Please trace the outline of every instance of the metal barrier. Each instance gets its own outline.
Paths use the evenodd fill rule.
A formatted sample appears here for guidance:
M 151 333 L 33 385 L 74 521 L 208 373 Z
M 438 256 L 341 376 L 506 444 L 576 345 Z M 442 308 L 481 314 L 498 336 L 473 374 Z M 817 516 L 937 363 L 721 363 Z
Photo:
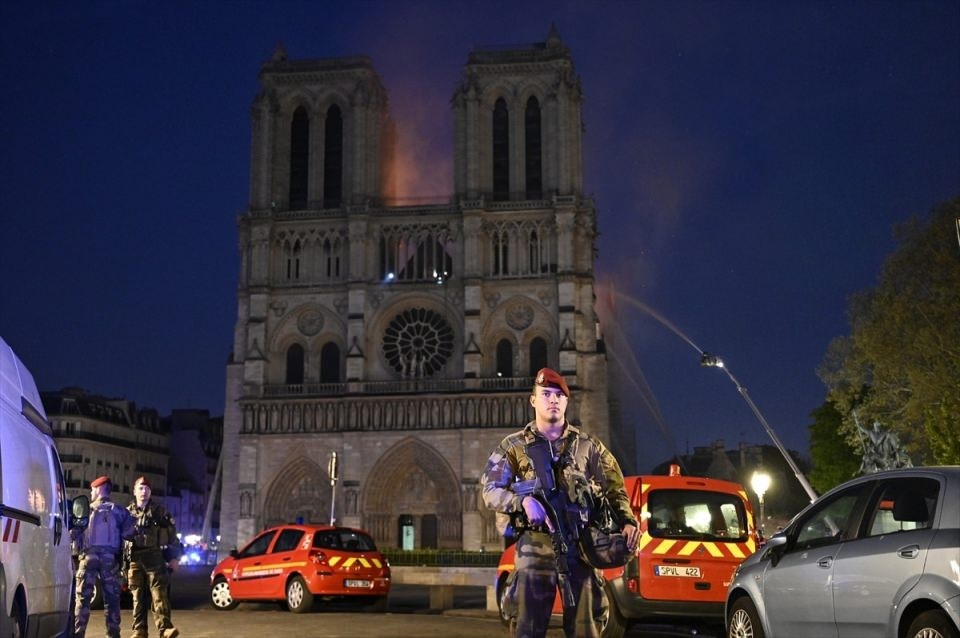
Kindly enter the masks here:
M 405 550 L 393 548 L 387 549 L 380 548 L 381 552 L 389 559 L 391 566 L 432 566 L 455 567 L 497 567 L 499 562 L 500 554 L 496 552 L 468 551 L 464 550 L 432 550 L 428 549 L 412 550 Z

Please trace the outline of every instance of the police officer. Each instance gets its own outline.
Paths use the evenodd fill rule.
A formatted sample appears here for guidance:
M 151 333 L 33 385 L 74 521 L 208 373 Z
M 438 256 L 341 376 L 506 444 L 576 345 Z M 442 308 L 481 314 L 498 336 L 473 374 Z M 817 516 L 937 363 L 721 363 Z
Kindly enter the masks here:
M 176 532 L 175 521 L 163 505 L 151 499 L 152 490 L 148 479 L 141 475 L 134 483 L 134 499 L 128 507 L 128 511 L 137 521 L 137 533 L 129 547 L 128 581 L 133 598 L 133 609 L 132 638 L 148 638 L 147 614 L 148 601 L 152 601 L 152 609 L 154 620 L 162 638 L 176 638 L 180 631 L 172 625 L 169 595 L 169 574 L 175 570 L 182 550 Z
M 498 527 L 503 534 L 511 521 L 521 529 L 516 546 L 515 600 L 517 604 L 516 633 L 517 638 L 541 638 L 546 635 L 558 583 L 557 564 L 550 533 L 555 524 L 548 516 L 543 504 L 534 496 L 519 496 L 511 490 L 513 482 L 537 479 L 534 463 L 527 454 L 527 445 L 546 440 L 554 460 L 564 467 L 557 480 L 580 480 L 598 484 L 612 506 L 626 539 L 627 551 L 634 552 L 638 539 L 638 526 L 625 492 L 623 475 L 615 458 L 599 440 L 582 432 L 565 420 L 570 391 L 565 379 L 553 369 L 543 368 L 537 373 L 530 399 L 536 417 L 521 430 L 505 437 L 489 457 L 481 479 L 483 499 L 487 507 L 497 513 Z M 569 580 L 576 604 L 563 610 L 564 633 L 568 637 L 599 637 L 595 620 L 602 612 L 606 604 L 597 572 L 579 556 L 575 548 L 571 546 L 568 558 Z
M 95 583 L 99 577 L 105 606 L 106 624 L 106 634 L 108 638 L 120 638 L 120 579 L 119 564 L 123 540 L 131 538 L 135 535 L 135 522 L 127 510 L 111 501 L 112 484 L 108 476 L 100 476 L 91 482 L 91 506 L 88 524 L 83 528 L 71 528 L 71 539 L 74 551 L 79 557 L 76 581 L 75 621 L 74 634 L 76 638 L 83 638 L 89 619 L 91 602 Z

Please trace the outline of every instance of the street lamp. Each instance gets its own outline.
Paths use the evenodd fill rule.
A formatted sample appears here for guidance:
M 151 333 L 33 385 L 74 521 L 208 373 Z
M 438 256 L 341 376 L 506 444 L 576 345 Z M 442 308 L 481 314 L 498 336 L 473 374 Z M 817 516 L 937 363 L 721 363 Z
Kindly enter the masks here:
M 763 416 L 748 394 L 747 391 L 733 375 L 719 356 L 701 351 L 701 365 L 705 367 L 714 367 L 722 369 L 734 384 L 778 449 L 812 502 L 817 498 L 816 492 L 807 480 L 783 445 L 773 429 Z
M 332 451 L 328 463 L 328 472 L 331 489 L 331 498 L 330 521 L 332 527 L 335 523 L 335 498 L 336 494 L 335 487 L 339 477 L 339 466 L 337 452 Z
M 752 488 L 757 495 L 759 502 L 759 512 L 761 536 L 765 537 L 764 520 L 764 495 L 771 483 L 771 477 L 766 473 L 762 471 L 755 471 L 752 476 L 751 481 Z

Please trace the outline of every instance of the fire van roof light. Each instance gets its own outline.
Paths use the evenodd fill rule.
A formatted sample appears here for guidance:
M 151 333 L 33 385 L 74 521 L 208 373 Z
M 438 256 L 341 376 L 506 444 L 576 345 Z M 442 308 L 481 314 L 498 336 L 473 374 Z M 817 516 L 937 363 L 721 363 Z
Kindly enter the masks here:
M 669 477 L 677 477 L 681 476 L 681 470 L 679 464 L 671 464 L 669 467 Z

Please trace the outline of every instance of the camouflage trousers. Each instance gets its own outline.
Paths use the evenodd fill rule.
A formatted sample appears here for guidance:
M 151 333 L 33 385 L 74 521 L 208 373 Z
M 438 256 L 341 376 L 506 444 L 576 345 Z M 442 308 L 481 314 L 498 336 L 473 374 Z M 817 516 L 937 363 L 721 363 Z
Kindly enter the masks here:
M 154 621 L 161 637 L 167 629 L 173 629 L 169 596 L 169 573 L 161 552 L 157 550 L 134 554 L 130 563 L 128 573 L 128 580 L 133 599 L 133 617 L 132 628 L 135 635 L 147 637 L 148 633 L 147 617 L 148 607 L 152 610 Z
M 93 596 L 95 583 L 99 579 L 103 597 L 106 620 L 106 634 L 108 638 L 120 638 L 120 575 L 116 554 L 92 550 L 80 556 L 76 577 L 75 621 L 74 632 L 75 638 L 83 638 L 90 617 L 90 606 Z
M 555 556 L 550 536 L 546 533 L 527 531 L 521 535 L 516 545 L 515 572 L 512 595 L 517 609 L 515 637 L 520 638 L 542 638 L 546 635 L 554 602 L 556 598 L 558 582 Z M 576 547 L 571 547 L 571 554 L 568 558 L 570 573 L 569 580 L 576 605 L 563 611 L 563 625 L 566 638 L 600 638 L 596 620 L 601 618 L 607 611 L 606 597 L 603 593 L 601 577 L 595 570 L 580 559 Z

